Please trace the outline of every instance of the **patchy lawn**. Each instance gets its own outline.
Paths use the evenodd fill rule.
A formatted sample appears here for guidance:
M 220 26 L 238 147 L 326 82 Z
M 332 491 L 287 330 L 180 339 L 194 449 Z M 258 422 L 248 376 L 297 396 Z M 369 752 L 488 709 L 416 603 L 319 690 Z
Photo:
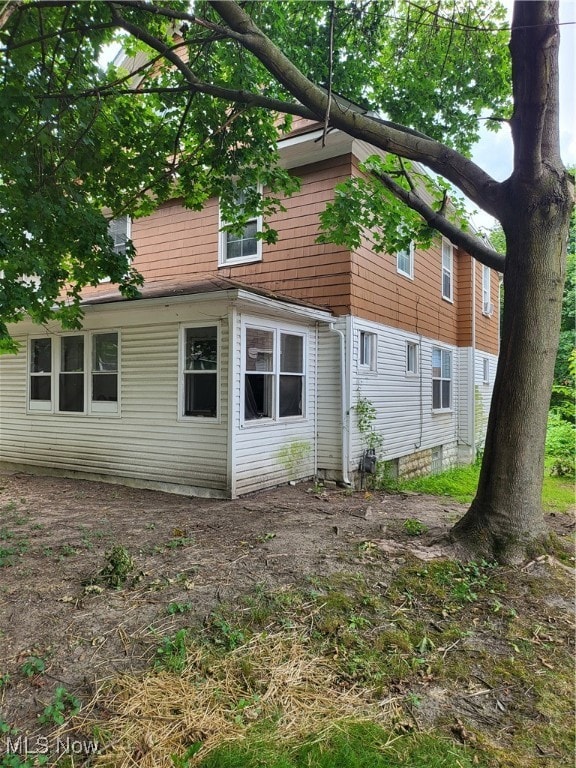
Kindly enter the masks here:
M 559 511 L 547 518 L 558 535 L 558 558 L 541 558 L 520 569 L 500 569 L 489 563 L 460 564 L 432 541 L 466 509 L 450 499 L 413 494 L 353 493 L 304 484 L 256 494 L 234 501 L 200 500 L 88 482 L 20 475 L 0 475 L 0 767 L 25 768 L 43 763 L 45 746 L 49 764 L 119 766 L 330 768 L 339 766 L 456 768 L 477 765 L 514 768 L 556 767 L 573 765 L 573 557 L 561 549 L 572 541 L 574 522 Z

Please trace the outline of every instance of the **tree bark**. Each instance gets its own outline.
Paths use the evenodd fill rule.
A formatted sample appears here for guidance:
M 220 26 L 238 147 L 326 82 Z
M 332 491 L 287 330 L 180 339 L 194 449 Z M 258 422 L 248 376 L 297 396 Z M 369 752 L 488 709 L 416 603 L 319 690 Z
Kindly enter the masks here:
M 515 150 L 513 175 L 503 184 L 499 210 L 507 245 L 504 281 L 505 296 L 501 346 L 477 494 L 469 510 L 451 531 L 451 538 L 471 554 L 511 562 L 522 561 L 534 546 L 546 537 L 541 505 L 547 419 L 560 326 L 570 214 L 573 203 L 573 185 L 560 159 L 558 121 L 558 3 L 547 0 L 540 2 L 516 2 L 510 49 L 513 61 L 514 113 L 511 123 Z

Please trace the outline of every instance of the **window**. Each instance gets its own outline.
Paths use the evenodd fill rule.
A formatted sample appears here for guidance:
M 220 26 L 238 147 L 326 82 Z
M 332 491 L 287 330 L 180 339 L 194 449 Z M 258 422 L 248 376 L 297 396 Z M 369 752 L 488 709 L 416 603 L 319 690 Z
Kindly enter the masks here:
M 65 336 L 61 338 L 60 351 L 59 392 L 58 410 L 65 412 L 84 412 L 84 335 L 78 335 L 74 336 Z
M 52 404 L 52 342 L 51 338 L 38 338 L 30 340 L 30 365 L 29 406 L 31 410 L 51 410 Z
M 411 342 L 407 342 L 406 349 L 406 374 L 418 374 L 418 362 L 419 344 Z
M 184 329 L 184 357 L 183 416 L 216 418 L 218 414 L 217 404 L 218 400 L 218 330 L 215 325 L 205 327 L 189 327 Z
M 452 388 L 452 352 L 436 348 L 432 348 L 432 406 L 433 410 L 449 410 L 452 406 L 452 400 L 451 396 Z
M 453 247 L 451 243 L 444 238 L 442 241 L 442 297 L 447 300 L 452 301 L 453 299 Z
M 482 279 L 482 311 L 484 315 L 492 316 L 494 308 L 490 300 L 491 298 L 491 269 L 483 264 Z
M 490 384 L 490 362 L 489 358 L 483 358 L 483 384 Z
M 244 420 L 300 417 L 304 415 L 305 344 L 303 335 L 267 329 L 247 327 L 245 331 L 244 380 Z
M 431 474 L 438 474 L 442 472 L 443 468 L 443 446 L 438 446 L 431 449 Z
M 220 227 L 221 226 L 219 246 L 219 266 L 262 260 L 261 246 L 261 241 L 256 234 L 262 230 L 262 217 L 255 217 L 247 220 L 242 230 L 233 232 L 222 230 L 228 223 L 221 217 Z M 244 208 L 246 197 L 245 191 L 239 191 L 236 200 L 236 204 L 240 209 Z
M 91 393 L 91 411 L 96 412 L 116 412 L 118 400 L 118 333 L 114 332 L 93 334 L 92 339 Z
M 364 331 L 360 331 L 359 338 L 359 363 L 361 367 L 366 368 L 372 371 L 376 371 L 377 353 L 377 336 L 373 333 Z
M 409 248 L 404 250 L 398 251 L 396 255 L 397 261 L 397 272 L 413 280 L 414 270 L 414 243 L 411 241 Z
M 131 220 L 129 216 L 126 215 L 110 220 L 108 227 L 109 234 L 113 241 L 113 246 L 115 253 L 121 254 L 125 254 L 128 240 L 130 239 L 131 233 Z
M 99 332 L 30 339 L 29 350 L 29 410 L 55 411 L 62 413 L 118 413 L 119 337 L 117 332 Z

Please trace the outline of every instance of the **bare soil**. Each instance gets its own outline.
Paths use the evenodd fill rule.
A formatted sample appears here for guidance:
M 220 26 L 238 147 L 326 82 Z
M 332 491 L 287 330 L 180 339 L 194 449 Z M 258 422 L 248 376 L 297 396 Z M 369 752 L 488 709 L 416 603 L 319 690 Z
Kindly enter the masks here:
M 336 571 L 361 571 L 365 566 L 357 555 L 364 542 L 375 542 L 387 555 L 381 569 L 397 567 L 409 551 L 425 559 L 450 552 L 428 545 L 463 513 L 466 507 L 445 499 L 414 494 L 348 493 L 336 487 L 319 490 L 310 483 L 283 487 L 230 501 L 196 499 L 85 481 L 17 474 L 0 474 L 0 676 L 10 684 L 0 685 L 0 718 L 24 732 L 38 733 L 37 717 L 60 684 L 84 703 L 93 696 L 95 682 L 129 669 L 144 668 L 157 647 L 159 636 L 173 632 L 184 624 L 200 626 L 220 602 L 233 603 L 257 584 L 279 588 L 313 574 L 327 575 Z M 106 566 L 106 555 L 117 543 L 123 545 L 134 558 L 135 571 L 122 589 L 105 588 L 92 594 L 86 586 Z M 32 655 L 46 661 L 45 674 L 27 677 L 21 666 Z M 404 533 L 403 522 L 408 518 L 418 519 L 430 529 L 416 540 Z M 559 515 L 548 520 L 561 534 L 572 522 Z M 169 615 L 169 604 L 190 606 L 188 613 Z

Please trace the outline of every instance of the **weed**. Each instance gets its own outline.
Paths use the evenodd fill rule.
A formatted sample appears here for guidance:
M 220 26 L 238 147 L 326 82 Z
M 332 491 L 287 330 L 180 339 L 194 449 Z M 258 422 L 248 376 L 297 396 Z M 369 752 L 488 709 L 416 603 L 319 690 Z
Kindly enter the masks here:
M 42 674 L 46 668 L 46 664 L 44 660 L 37 656 L 30 656 L 21 666 L 20 668 L 23 674 L 27 677 L 33 677 Z
M 80 703 L 78 699 L 67 691 L 62 685 L 56 688 L 52 702 L 45 707 L 43 711 L 38 717 L 39 723 L 61 725 L 69 718 L 76 714 L 80 711 Z
M 190 611 L 192 607 L 190 603 L 170 602 L 167 607 L 167 614 L 172 615 L 182 614 Z
M 187 657 L 188 631 L 185 629 L 180 629 L 174 635 L 164 637 L 160 645 L 157 649 L 154 665 L 155 669 L 163 669 L 177 674 L 183 671 L 186 665 Z
M 130 574 L 134 569 L 134 561 L 126 549 L 121 545 L 116 545 L 106 554 L 107 564 L 100 573 L 101 579 L 109 586 L 113 588 L 119 588 L 124 584 Z
M 428 527 L 420 521 L 416 519 L 409 518 L 404 521 L 403 528 L 406 533 L 411 536 L 420 536 L 428 531 Z
M 224 618 L 213 613 L 209 621 L 208 625 L 212 635 L 211 639 L 214 644 L 222 647 L 228 651 L 234 650 L 242 645 L 246 642 L 246 637 L 244 632 L 240 629 L 234 627 Z
M 188 546 L 194 544 L 194 539 L 189 537 L 175 537 L 166 542 L 164 546 L 169 549 L 173 549 Z
M 0 689 L 8 687 L 10 683 L 11 679 L 10 674 L 8 673 L 0 673 Z

